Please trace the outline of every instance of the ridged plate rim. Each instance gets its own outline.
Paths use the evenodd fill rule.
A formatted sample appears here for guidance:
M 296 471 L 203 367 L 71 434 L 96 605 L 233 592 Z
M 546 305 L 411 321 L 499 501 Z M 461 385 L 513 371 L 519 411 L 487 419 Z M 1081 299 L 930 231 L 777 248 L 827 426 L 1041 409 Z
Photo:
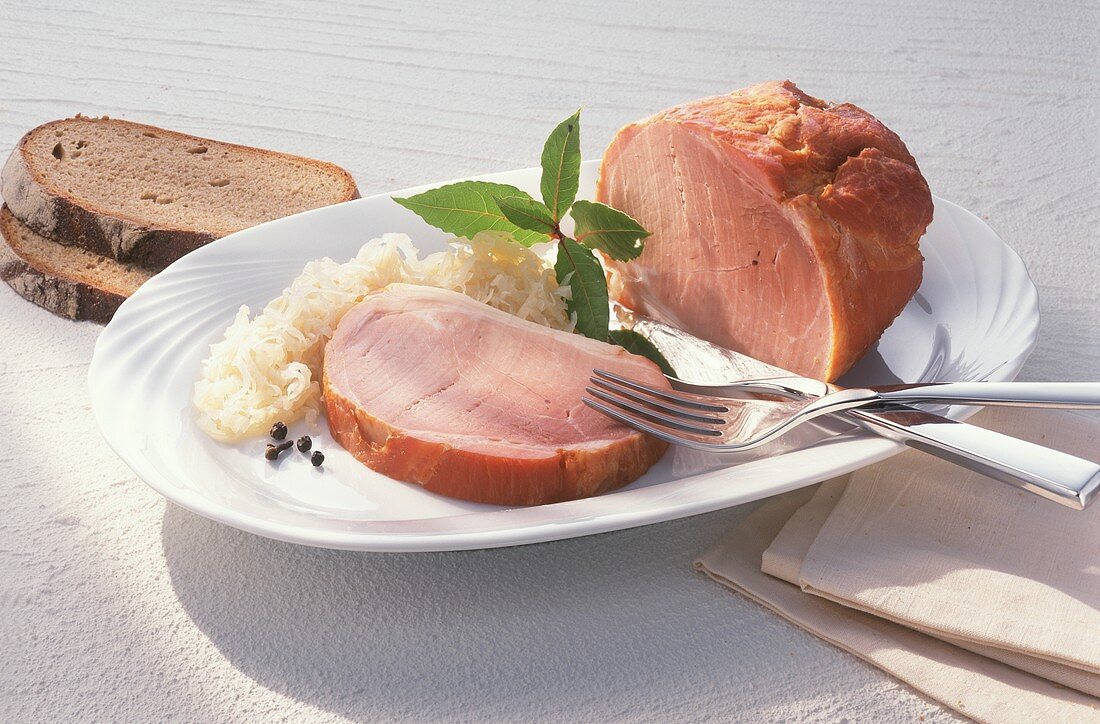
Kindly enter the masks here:
M 186 487 L 187 460 L 173 466 L 151 460 L 147 447 L 158 420 L 127 419 L 121 412 L 128 404 L 143 408 L 137 396 L 150 382 L 135 385 L 134 356 L 161 361 L 180 343 L 210 333 L 210 314 L 215 309 L 223 320 L 238 304 L 220 298 L 216 287 L 196 304 L 193 285 L 233 274 L 232 263 L 257 273 L 247 283 L 258 289 L 265 283 L 285 286 L 305 262 L 296 259 L 272 265 L 264 260 L 223 262 L 237 246 L 256 245 L 291 226 L 305 230 L 327 221 L 369 219 L 392 196 L 410 194 L 439 184 L 430 184 L 297 214 L 239 232 L 193 252 L 150 281 L 125 303 L 98 339 L 88 374 L 93 412 L 108 444 L 146 483 L 163 496 L 193 512 L 255 534 L 306 545 L 368 551 L 427 551 L 472 549 L 534 543 L 624 529 L 704 513 L 788 491 L 879 461 L 905 448 L 895 443 L 863 433 L 845 435 L 809 448 L 750 463 L 756 480 L 772 473 L 771 483 L 739 486 L 740 467 L 722 469 L 639 489 L 628 488 L 586 500 L 529 508 L 481 510 L 453 517 L 361 522 L 356 530 L 342 531 L 281 522 L 225 506 Z M 973 318 L 987 326 L 985 340 L 995 339 L 1004 356 L 956 373 L 933 369 L 928 378 L 1013 380 L 1035 344 L 1039 327 L 1038 294 L 1020 257 L 979 218 L 951 202 L 935 198 L 937 223 L 952 223 L 959 246 L 950 251 L 964 253 L 969 269 L 958 269 L 952 283 L 965 283 L 964 272 L 975 275 Z M 537 168 L 475 177 L 537 189 Z M 413 235 L 434 233 L 411 217 L 400 229 Z M 582 189 L 591 190 L 596 165 L 585 163 Z M 303 259 L 327 255 L 323 241 Z M 178 335 L 164 324 L 192 324 Z M 973 344 L 981 340 L 952 340 L 953 346 Z M 790 471 L 808 463 L 815 463 L 796 476 Z M 960 417 L 972 411 L 959 407 L 952 415 Z M 187 374 L 176 366 L 172 374 Z

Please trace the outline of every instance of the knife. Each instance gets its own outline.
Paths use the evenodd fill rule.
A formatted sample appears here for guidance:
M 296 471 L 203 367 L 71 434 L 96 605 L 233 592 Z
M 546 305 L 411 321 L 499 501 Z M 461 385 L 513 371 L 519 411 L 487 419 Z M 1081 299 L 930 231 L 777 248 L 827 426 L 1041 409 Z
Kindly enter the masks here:
M 835 415 L 865 430 L 925 452 L 1074 509 L 1083 510 L 1100 491 L 1100 464 L 990 430 L 960 422 L 910 406 L 897 405 L 886 409 L 849 411 Z M 801 385 L 803 395 L 820 396 L 837 386 L 803 378 L 740 353 L 719 346 L 615 304 L 615 315 L 621 325 L 647 338 L 659 350 L 683 381 L 699 385 L 714 386 L 772 377 L 789 377 L 804 381 Z

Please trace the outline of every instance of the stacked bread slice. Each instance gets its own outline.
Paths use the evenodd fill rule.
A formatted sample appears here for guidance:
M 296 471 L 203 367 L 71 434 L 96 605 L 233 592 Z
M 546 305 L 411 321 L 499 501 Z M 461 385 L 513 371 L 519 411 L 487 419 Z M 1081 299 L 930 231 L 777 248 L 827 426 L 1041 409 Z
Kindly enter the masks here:
M 0 277 L 22 296 L 61 316 L 106 323 L 123 301 L 147 279 L 187 253 L 235 231 L 293 213 L 358 198 L 358 190 L 350 174 L 335 165 L 302 157 L 215 141 L 122 120 L 78 116 L 44 124 L 25 134 L 0 172 L 0 191 L 5 205 L 0 211 Z

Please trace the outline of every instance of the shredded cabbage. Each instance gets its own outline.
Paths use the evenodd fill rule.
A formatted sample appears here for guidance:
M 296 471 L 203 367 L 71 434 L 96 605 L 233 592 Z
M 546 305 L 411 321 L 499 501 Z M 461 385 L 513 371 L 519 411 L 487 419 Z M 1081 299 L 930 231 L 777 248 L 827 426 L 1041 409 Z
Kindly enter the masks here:
M 305 415 L 313 417 L 320 411 L 320 371 L 324 347 L 343 315 L 370 293 L 397 281 L 451 289 L 538 324 L 569 331 L 575 324 L 567 313 L 563 297 L 568 291 L 559 287 L 553 271 L 538 254 L 511 241 L 507 235 L 485 231 L 470 241 L 455 238 L 447 250 L 420 258 L 408 235 L 386 234 L 365 244 L 356 256 L 343 265 L 326 258 L 308 263 L 292 284 L 253 319 L 247 306 L 242 306 L 220 342 L 213 344 L 194 389 L 193 399 L 201 429 L 216 439 L 230 441 L 262 432 L 277 420 L 291 421 Z

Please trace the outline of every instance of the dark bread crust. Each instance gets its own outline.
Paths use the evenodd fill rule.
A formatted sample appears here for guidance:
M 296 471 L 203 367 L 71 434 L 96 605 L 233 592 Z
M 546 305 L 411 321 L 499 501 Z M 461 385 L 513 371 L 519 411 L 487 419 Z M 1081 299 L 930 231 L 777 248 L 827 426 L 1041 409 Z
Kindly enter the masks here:
M 66 239 L 72 244 L 97 254 L 140 265 L 160 271 L 182 256 L 219 238 L 208 232 L 192 230 L 152 228 L 135 220 L 100 209 L 82 206 L 63 194 L 55 194 L 38 181 L 23 152 L 24 137 L 5 165 L 0 176 L 0 188 L 5 202 L 19 219 L 35 232 L 48 237 Z
M 4 213 L 4 224 L 0 225 L 0 277 L 17 293 L 29 301 L 59 316 L 78 321 L 84 320 L 104 324 L 108 323 L 124 300 L 125 296 L 76 279 L 57 276 L 38 268 L 30 261 L 20 256 L 12 247 L 8 240 L 10 233 L 8 226 L 11 220 L 10 214 Z
M 159 271 L 186 254 L 229 233 L 202 229 L 177 228 L 149 223 L 145 220 L 120 213 L 116 210 L 88 205 L 53 187 L 35 166 L 27 147 L 28 141 L 34 134 L 49 133 L 56 126 L 78 120 L 85 122 L 117 124 L 136 129 L 142 129 L 193 144 L 215 143 L 232 148 L 244 154 L 286 158 L 308 165 L 327 175 L 334 175 L 341 179 L 342 187 L 333 204 L 360 198 L 358 188 L 349 173 L 336 165 L 299 156 L 193 136 L 148 125 L 107 118 L 97 119 L 79 117 L 49 122 L 29 131 L 20 141 L 0 172 L 0 193 L 14 215 L 35 232 L 48 237 L 59 239 L 101 255 Z

